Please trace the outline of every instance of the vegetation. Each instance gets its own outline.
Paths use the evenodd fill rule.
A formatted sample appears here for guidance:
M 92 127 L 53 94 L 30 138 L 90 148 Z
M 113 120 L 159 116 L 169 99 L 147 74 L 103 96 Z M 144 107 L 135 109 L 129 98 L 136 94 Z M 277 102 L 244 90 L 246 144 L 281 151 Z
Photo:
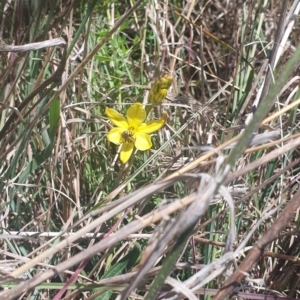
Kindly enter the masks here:
M 299 156 L 299 81 L 298 70 L 300 59 L 298 1 L 151 1 L 102 1 L 92 0 L 56 1 L 52 0 L 34 1 L 7 0 L 0 2 L 0 124 L 1 260 L 0 269 L 1 299 L 224 299 L 233 296 L 242 299 L 273 299 L 279 295 L 285 299 L 300 298 L 300 249 L 299 220 L 300 194 L 298 190 Z M 127 114 L 139 110 L 134 121 Z M 126 128 L 133 123 L 135 129 Z

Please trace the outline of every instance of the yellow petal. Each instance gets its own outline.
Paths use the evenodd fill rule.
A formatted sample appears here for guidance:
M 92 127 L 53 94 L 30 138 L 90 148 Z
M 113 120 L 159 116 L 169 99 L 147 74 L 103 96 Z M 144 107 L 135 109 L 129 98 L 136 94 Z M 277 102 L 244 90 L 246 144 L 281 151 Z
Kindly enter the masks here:
M 146 117 L 146 113 L 141 103 L 136 103 L 132 105 L 131 105 L 129 109 L 127 111 L 127 117 L 128 123 L 130 128 L 136 128 L 141 124 L 143 123 Z
M 167 114 L 165 113 L 163 113 L 162 118 L 159 120 L 155 120 L 147 122 L 142 124 L 137 128 L 136 133 L 152 133 L 158 130 L 162 127 L 163 127 L 166 122 L 167 118 Z
M 122 146 L 120 154 L 120 159 L 123 164 L 124 164 L 128 161 L 132 154 L 134 147 L 135 146 L 131 143 L 124 143 Z
M 139 150 L 144 151 L 149 149 L 153 146 L 152 145 L 151 139 L 149 135 L 145 133 L 138 133 L 137 135 L 136 133 L 135 147 Z
M 107 135 L 107 137 L 108 141 L 109 141 L 117 145 L 120 145 L 122 142 L 122 134 L 124 130 L 125 129 L 119 128 L 114 128 L 110 130 L 110 131 Z
M 114 125 L 116 126 L 124 129 L 123 131 L 128 129 L 128 123 L 125 117 L 123 116 L 115 110 L 110 108 L 106 107 L 105 112 L 107 116 Z

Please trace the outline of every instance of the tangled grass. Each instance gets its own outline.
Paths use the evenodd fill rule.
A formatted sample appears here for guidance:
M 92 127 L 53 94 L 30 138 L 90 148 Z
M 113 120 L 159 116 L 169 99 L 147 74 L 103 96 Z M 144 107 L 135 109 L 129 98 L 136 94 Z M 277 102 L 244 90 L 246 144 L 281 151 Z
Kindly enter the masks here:
M 0 3 L 0 80 L 1 113 L 0 132 L 1 249 L 2 259 L 0 267 L 1 299 L 225 299 L 232 296 L 238 299 L 295 299 L 300 297 L 299 256 L 299 219 L 300 195 L 298 190 L 299 146 L 299 46 L 298 1 L 162 1 L 50 1 L 31 1 L 7 0 Z M 125 166 L 119 162 L 118 147 L 108 142 L 106 136 L 112 126 L 104 113 L 106 107 L 114 108 L 123 114 L 132 103 L 140 102 L 146 105 L 151 84 L 166 72 L 175 78 L 163 104 L 154 106 L 150 114 L 151 118 L 160 118 L 163 112 L 168 114 L 167 126 L 152 136 L 153 149 L 136 153 Z

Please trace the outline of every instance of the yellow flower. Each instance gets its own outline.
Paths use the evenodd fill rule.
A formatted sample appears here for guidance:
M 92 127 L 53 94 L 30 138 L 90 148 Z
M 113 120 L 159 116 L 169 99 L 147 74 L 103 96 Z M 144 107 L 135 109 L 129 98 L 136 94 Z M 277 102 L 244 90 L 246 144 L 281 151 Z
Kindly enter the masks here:
M 167 114 L 164 113 L 160 120 L 155 120 L 147 122 L 144 122 L 146 118 L 146 112 L 141 103 L 134 103 L 127 111 L 126 118 L 119 113 L 115 109 L 106 108 L 105 112 L 107 116 L 110 120 L 115 126 L 107 135 L 107 139 L 111 142 L 117 145 L 122 145 L 120 155 L 120 159 L 123 164 L 127 162 L 132 154 L 135 146 L 139 150 L 144 151 L 149 149 L 153 146 L 149 134 L 154 132 L 160 129 L 166 122 L 167 118 Z
M 158 104 L 162 102 L 166 96 L 169 88 L 172 84 L 173 78 L 173 76 L 167 73 L 165 73 L 160 79 L 154 82 L 151 86 L 151 87 L 148 98 L 148 104 Z M 148 105 L 146 108 L 146 114 L 148 115 L 153 106 L 154 105 Z

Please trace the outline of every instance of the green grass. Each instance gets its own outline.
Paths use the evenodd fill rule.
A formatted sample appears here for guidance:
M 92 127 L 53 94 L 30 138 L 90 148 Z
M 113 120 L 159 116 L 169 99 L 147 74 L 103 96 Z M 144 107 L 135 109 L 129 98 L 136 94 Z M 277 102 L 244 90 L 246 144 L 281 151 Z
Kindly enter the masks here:
M 125 299 L 154 299 L 158 296 L 168 299 L 174 291 L 180 298 L 211 299 L 245 258 L 254 244 L 266 236 L 270 228 L 274 231 L 265 256 L 252 262 L 247 271 L 250 281 L 237 281 L 240 297 L 252 280 L 264 278 L 266 288 L 277 291 L 288 297 L 299 298 L 297 287 L 299 268 L 293 259 L 299 255 L 299 237 L 289 233 L 299 230 L 299 222 L 294 216 L 285 223 L 285 228 L 277 232 L 274 225 L 296 192 L 298 153 L 295 146 L 287 151 L 282 150 L 289 140 L 270 146 L 265 138 L 260 148 L 252 149 L 246 145 L 253 134 L 279 130 L 277 140 L 298 134 L 298 105 L 276 116 L 276 112 L 299 98 L 297 74 L 294 69 L 300 62 L 291 45 L 281 56 L 272 74 L 273 83 L 268 83 L 267 66 L 264 61 L 271 52 L 275 31 L 270 22 L 278 25 L 281 9 L 271 1 L 255 1 L 238 4 L 234 1 L 195 2 L 191 8 L 185 1 L 168 2 L 142 1 L 130 14 L 125 13 L 138 1 L 72 1 L 63 6 L 58 2 L 50 1 L 6 2 L 0 5 L 0 36 L 9 45 L 22 45 L 62 37 L 67 45 L 22 52 L 0 52 L 0 128 L 1 248 L 3 259 L 0 268 L 2 276 L 0 297 L 9 299 L 115 299 L 119 293 Z M 127 164 L 123 166 L 118 157 L 119 147 L 109 142 L 105 136 L 113 126 L 105 114 L 105 107 L 113 108 L 124 115 L 131 104 L 138 102 L 145 104 L 151 85 L 166 71 L 175 76 L 166 100 L 149 114 L 148 120 L 160 118 L 164 111 L 168 114 L 167 125 L 151 136 L 153 147 L 146 151 L 136 151 Z M 251 120 L 247 117 L 264 84 L 268 84 L 268 90 Z M 297 47 L 297 32 L 299 25 L 297 19 L 287 42 Z M 223 144 L 242 133 L 241 138 L 230 151 Z M 227 250 L 236 251 L 244 241 L 244 254 L 235 252 L 235 261 Z M 60 65 L 64 69 L 59 78 L 51 78 Z M 277 149 L 283 151 L 269 161 L 268 155 Z M 259 125 L 268 116 L 275 116 L 266 125 Z M 244 175 L 235 175 L 248 166 L 252 167 Z M 251 293 L 263 294 L 254 284 Z M 38 89 L 49 77 L 52 81 L 45 87 Z M 23 236 L 34 231 L 44 235 Z M 234 202 L 235 218 L 229 211 Z M 272 216 L 264 217 L 277 206 Z M 252 165 L 260 159 L 265 159 L 257 166 Z

